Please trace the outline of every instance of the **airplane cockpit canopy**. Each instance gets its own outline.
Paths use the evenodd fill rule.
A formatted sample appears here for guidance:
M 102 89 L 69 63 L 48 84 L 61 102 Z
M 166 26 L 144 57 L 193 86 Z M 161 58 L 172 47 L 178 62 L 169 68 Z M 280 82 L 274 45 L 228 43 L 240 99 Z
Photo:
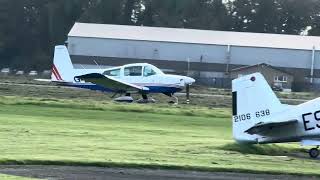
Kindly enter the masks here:
M 142 75 L 142 71 L 143 67 L 141 66 L 131 66 L 129 67 L 125 67 L 124 70 L 124 76 L 140 76 Z
M 144 66 L 144 70 L 143 75 L 146 77 L 156 75 L 160 75 L 164 74 L 160 69 L 152 65 L 148 64 Z
M 154 66 L 150 64 L 137 64 L 133 65 L 124 67 L 124 76 L 140 76 L 147 77 L 157 75 L 164 74 L 161 70 Z
M 146 77 L 155 75 L 158 73 L 150 66 L 146 66 L 144 67 L 143 76 Z
M 103 75 L 109 76 L 113 76 L 116 77 L 120 76 L 121 69 L 119 68 L 116 69 L 108 70 L 103 73 Z
M 124 76 L 131 76 L 135 77 L 140 76 L 147 77 L 151 76 L 164 74 L 160 69 L 150 64 L 131 64 L 133 65 L 125 66 L 123 68 L 123 72 L 121 72 L 121 68 L 110 69 L 105 71 L 104 71 L 103 75 L 110 76 L 118 77 L 123 75 Z

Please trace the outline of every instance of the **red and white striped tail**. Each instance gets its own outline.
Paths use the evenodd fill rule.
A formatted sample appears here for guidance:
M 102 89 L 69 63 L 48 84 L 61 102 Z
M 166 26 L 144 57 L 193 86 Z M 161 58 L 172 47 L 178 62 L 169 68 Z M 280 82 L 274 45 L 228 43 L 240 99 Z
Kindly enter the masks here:
M 73 65 L 72 63 L 67 49 L 66 46 L 57 46 L 55 47 L 54 60 L 52 70 L 51 80 L 53 81 L 73 82 L 74 80 L 74 75 L 75 77 Z
M 52 72 L 52 80 L 57 81 L 63 81 L 63 80 L 59 72 L 54 64 L 53 63 Z

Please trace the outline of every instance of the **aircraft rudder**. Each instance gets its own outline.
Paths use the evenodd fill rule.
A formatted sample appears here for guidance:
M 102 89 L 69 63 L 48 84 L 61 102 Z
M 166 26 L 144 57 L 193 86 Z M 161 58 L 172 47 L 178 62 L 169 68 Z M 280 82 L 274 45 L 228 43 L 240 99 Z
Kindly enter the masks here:
M 232 81 L 232 89 L 233 101 L 232 101 L 234 109 L 232 114 L 241 114 L 245 112 L 249 112 L 253 110 L 257 110 L 265 108 L 277 109 L 276 108 L 282 105 L 280 101 L 271 88 L 267 81 L 261 73 L 256 73 L 245 76 L 241 77 Z
M 73 81 L 73 74 L 74 70 L 73 66 L 67 47 L 62 45 L 58 45 L 60 46 L 55 46 L 54 57 L 52 69 L 52 73 L 51 77 L 52 81 Z
M 239 140 L 252 140 L 254 137 L 244 132 L 262 120 L 259 119 L 264 119 L 264 121 L 268 121 L 272 114 L 282 111 L 284 107 L 271 88 L 267 81 L 261 73 L 255 73 L 240 77 L 232 81 L 232 96 L 233 132 L 234 139 Z

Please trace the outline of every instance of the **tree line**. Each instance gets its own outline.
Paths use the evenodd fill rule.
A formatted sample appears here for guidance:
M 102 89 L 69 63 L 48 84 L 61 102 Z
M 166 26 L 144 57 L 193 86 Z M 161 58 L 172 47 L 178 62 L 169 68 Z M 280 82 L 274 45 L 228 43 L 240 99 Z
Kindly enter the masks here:
M 49 69 L 51 64 L 54 45 L 64 44 L 67 39 L 67 35 L 75 22 L 115 24 L 161 27 L 188 28 L 214 30 L 267 33 L 288 34 L 320 35 L 320 4 L 318 0 L 201 0 L 0 0 L 0 67 L 6 66 L 15 68 L 36 69 Z

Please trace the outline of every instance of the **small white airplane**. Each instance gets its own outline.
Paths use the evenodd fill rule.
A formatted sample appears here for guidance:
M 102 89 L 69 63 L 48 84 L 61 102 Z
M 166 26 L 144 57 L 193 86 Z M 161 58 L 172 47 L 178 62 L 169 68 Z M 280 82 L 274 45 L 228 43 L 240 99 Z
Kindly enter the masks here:
M 310 149 L 309 152 L 310 157 L 315 158 L 319 157 L 320 133 L 320 98 L 315 99 L 299 105 L 294 106 L 282 104 L 276 96 L 261 73 L 256 73 L 250 75 L 244 76 L 237 79 L 233 80 L 232 84 L 233 106 L 233 136 L 236 141 L 240 143 L 259 144 L 275 143 L 300 142 L 302 146 L 314 146 L 315 148 Z
M 59 85 L 100 91 L 105 92 L 111 92 L 115 94 L 114 96 L 118 94 L 126 94 L 126 96 L 114 99 L 118 101 L 132 102 L 133 100 L 130 94 L 133 93 L 139 93 L 143 96 L 142 102 L 149 102 L 147 94 L 156 93 L 161 93 L 174 98 L 177 104 L 179 100 L 173 95 L 186 87 L 189 92 L 189 86 L 193 84 L 196 81 L 192 78 L 184 76 L 164 74 L 161 70 L 154 66 L 146 63 L 132 64 L 106 69 L 74 69 L 67 48 L 64 46 L 55 46 L 54 61 L 52 70 L 51 81 L 59 84 Z

